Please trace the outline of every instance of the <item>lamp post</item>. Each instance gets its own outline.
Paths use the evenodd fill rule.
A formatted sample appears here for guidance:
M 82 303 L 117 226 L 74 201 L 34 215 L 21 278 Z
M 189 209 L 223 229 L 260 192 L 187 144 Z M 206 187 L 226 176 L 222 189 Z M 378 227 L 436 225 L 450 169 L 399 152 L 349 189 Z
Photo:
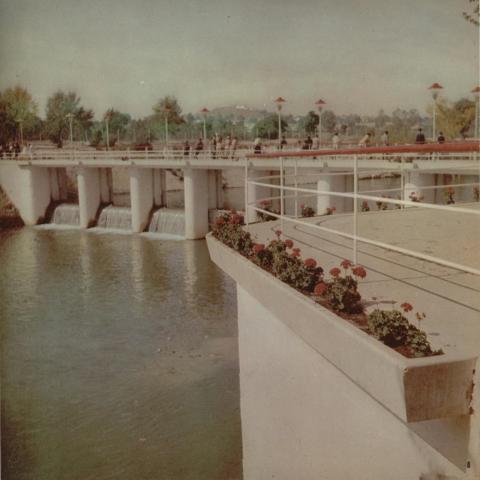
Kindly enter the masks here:
M 168 117 L 172 109 L 171 106 L 167 105 L 164 107 L 165 119 L 165 139 L 166 149 L 168 149 L 169 136 L 168 125 Z
M 203 116 L 203 138 L 205 144 L 206 142 L 207 137 L 206 122 L 206 117 L 209 112 L 209 111 L 205 106 L 201 111 L 201 112 Z
M 277 105 L 278 117 L 278 147 L 280 150 L 282 146 L 281 143 L 282 141 L 281 136 L 282 132 L 281 125 L 281 112 L 283 104 L 287 101 L 281 97 L 279 97 L 274 101 Z
M 104 118 L 105 118 L 106 132 L 106 146 L 107 152 L 109 149 L 109 122 L 111 118 L 112 114 L 112 111 L 110 110 L 106 112 Z
M 480 102 L 480 86 L 477 86 L 470 92 L 474 95 L 475 99 L 475 114 L 474 133 L 474 137 L 478 140 L 480 136 L 479 127 L 479 118 L 480 110 L 479 106 Z
M 321 99 L 320 99 L 314 104 L 318 106 L 317 107 L 319 114 L 319 125 L 318 129 L 319 141 L 321 147 L 322 133 L 322 120 L 321 122 L 322 116 L 322 114 L 323 106 L 327 103 Z
M 73 124 L 72 126 L 73 121 L 73 117 L 74 117 L 73 113 L 68 113 L 66 116 L 66 117 L 69 121 L 69 125 L 70 141 L 70 146 L 73 150 Z
M 23 120 L 18 120 L 19 125 L 20 129 L 20 142 L 23 147 Z
M 431 90 L 433 102 L 432 128 L 432 134 L 433 140 L 435 143 L 436 139 L 436 111 L 437 97 L 438 99 L 439 91 L 444 88 L 438 83 L 433 83 L 429 88 L 429 90 Z

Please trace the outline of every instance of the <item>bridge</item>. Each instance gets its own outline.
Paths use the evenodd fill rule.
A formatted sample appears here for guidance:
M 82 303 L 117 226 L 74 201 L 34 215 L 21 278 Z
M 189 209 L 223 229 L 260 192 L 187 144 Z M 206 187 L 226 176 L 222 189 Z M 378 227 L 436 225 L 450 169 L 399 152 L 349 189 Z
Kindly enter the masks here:
M 44 223 L 51 202 L 61 202 L 66 200 L 66 168 L 74 169 L 77 177 L 80 226 L 85 229 L 96 225 L 101 208 L 113 202 L 112 183 L 112 168 L 127 167 L 129 176 L 132 232 L 137 233 L 146 230 L 153 209 L 167 206 L 166 185 L 166 170 L 182 170 L 184 182 L 185 234 L 186 239 L 204 238 L 209 229 L 208 210 L 223 208 L 222 171 L 228 169 L 241 169 L 245 176 L 246 217 L 249 222 L 257 220 L 258 212 L 247 203 L 255 203 L 258 199 L 271 197 L 271 186 L 280 183 L 298 187 L 296 178 L 303 175 L 314 179 L 320 191 L 353 192 L 356 177 L 388 172 L 401 177 L 403 200 L 413 192 L 423 190 L 427 198 L 435 202 L 435 192 L 444 184 L 441 175 L 461 174 L 465 177 L 464 186 L 478 180 L 478 141 L 437 145 L 432 144 L 339 149 L 326 149 L 315 151 L 281 151 L 281 158 L 278 151 L 256 154 L 243 150 L 232 152 L 191 151 L 187 154 L 180 150 L 142 151 L 118 150 L 107 151 L 85 150 L 43 150 L 0 160 L 0 184 L 17 208 L 26 225 Z M 331 203 L 332 197 L 325 193 L 317 200 L 317 211 L 324 211 Z M 339 212 L 351 210 L 351 202 L 339 200 L 336 207 Z M 248 178 L 259 179 L 268 177 L 272 185 L 248 183 Z M 284 203 L 281 198 L 273 198 L 274 204 Z M 298 214 L 298 204 L 295 204 L 294 216 Z

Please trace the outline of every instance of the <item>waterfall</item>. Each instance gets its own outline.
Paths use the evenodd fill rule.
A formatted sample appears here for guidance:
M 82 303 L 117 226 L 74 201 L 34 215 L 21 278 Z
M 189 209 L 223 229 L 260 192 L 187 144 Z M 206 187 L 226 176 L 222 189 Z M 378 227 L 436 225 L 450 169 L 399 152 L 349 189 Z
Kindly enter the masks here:
M 97 226 L 101 228 L 107 229 L 120 230 L 132 230 L 131 219 L 131 209 L 126 207 L 118 207 L 110 205 L 102 209 L 99 217 Z
M 80 225 L 80 221 L 79 206 L 75 204 L 60 204 L 55 208 L 53 216 L 51 223 L 58 225 L 67 225 L 78 226 Z
M 158 233 L 176 236 L 177 237 L 185 237 L 185 214 L 183 209 L 162 208 L 155 211 L 152 217 L 149 227 L 149 233 Z

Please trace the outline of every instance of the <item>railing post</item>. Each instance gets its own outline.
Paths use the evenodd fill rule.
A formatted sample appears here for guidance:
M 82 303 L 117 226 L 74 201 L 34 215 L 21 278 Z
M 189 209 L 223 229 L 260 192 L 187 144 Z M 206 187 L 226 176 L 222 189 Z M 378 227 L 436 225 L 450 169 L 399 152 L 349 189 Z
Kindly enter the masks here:
M 285 208 L 284 207 L 284 192 L 283 188 L 284 186 L 284 182 L 283 157 L 280 157 L 280 204 L 281 226 L 281 230 L 283 235 L 284 223 L 284 212 Z
M 246 225 L 250 224 L 249 223 L 249 213 L 248 211 L 249 207 L 248 202 L 249 204 L 248 193 L 248 159 L 249 158 L 245 157 L 245 195 L 244 193 L 245 201 L 245 209 L 244 220 Z
M 298 182 L 297 178 L 298 170 L 298 160 L 299 159 L 295 158 L 294 169 L 294 176 L 295 196 L 295 201 L 294 199 L 295 205 L 295 218 L 298 218 L 298 190 L 297 192 L 298 186 Z
M 353 234 L 353 260 L 354 264 L 358 264 L 357 249 L 357 240 L 358 218 L 358 196 L 357 198 L 358 192 L 358 156 L 354 154 L 354 168 L 353 183 L 354 191 L 353 208 L 354 212 L 353 219 L 354 217 Z
M 401 158 L 400 169 L 400 174 L 401 194 L 401 200 L 404 201 L 405 199 L 405 189 L 404 170 L 404 157 L 402 154 Z M 401 204 L 401 210 L 405 210 L 405 205 Z

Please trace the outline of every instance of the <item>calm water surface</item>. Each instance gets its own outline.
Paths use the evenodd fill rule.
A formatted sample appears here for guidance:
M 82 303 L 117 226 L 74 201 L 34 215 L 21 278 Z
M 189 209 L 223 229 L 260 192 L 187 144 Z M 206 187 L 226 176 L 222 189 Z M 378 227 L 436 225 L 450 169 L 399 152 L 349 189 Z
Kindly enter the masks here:
M 0 233 L 0 290 L 2 410 L 2 478 L 42 480 L 163 479 L 220 480 L 241 478 L 241 449 L 235 297 L 234 286 L 210 261 L 204 241 L 160 241 L 140 236 L 96 234 L 73 230 L 24 229 Z

